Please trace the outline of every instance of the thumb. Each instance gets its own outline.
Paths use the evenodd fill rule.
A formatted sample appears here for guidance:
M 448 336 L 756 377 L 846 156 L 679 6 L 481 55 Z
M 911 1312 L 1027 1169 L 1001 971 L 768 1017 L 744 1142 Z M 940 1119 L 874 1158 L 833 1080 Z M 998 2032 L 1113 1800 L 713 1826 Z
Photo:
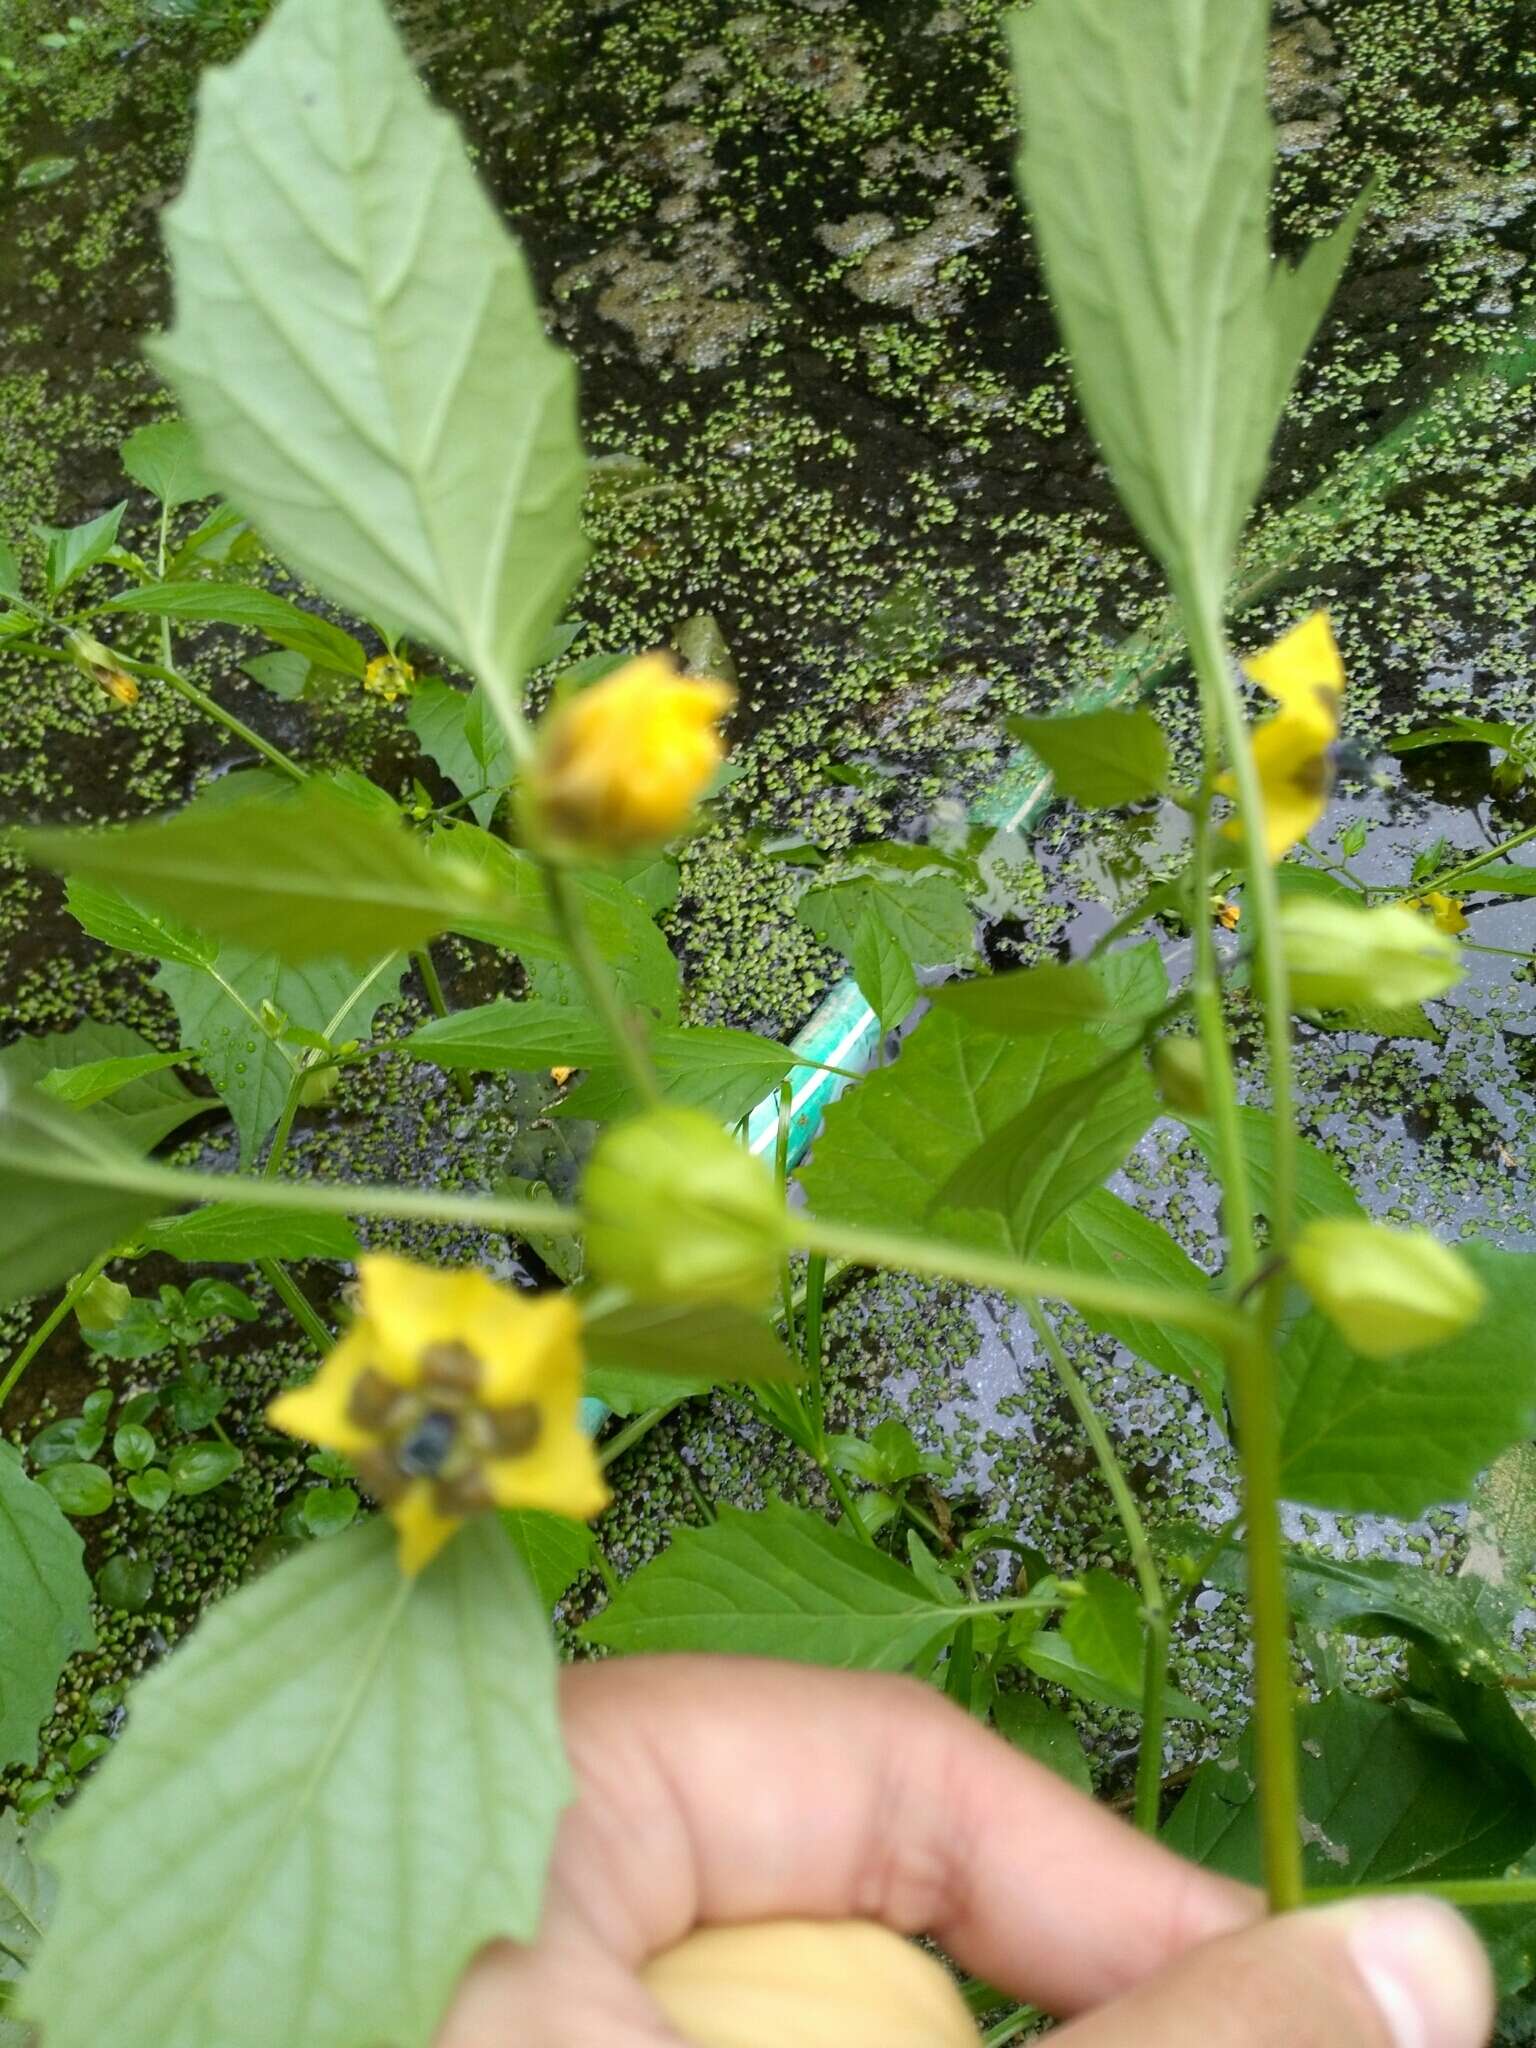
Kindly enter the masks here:
M 1065 2048 L 1192 2048 L 1435 2048 L 1484 2048 L 1493 2025 L 1494 1995 L 1489 1968 L 1477 1938 L 1454 1911 L 1430 1897 L 1359 1900 L 1264 1921 L 1191 1950 L 1125 1997 L 1081 2019 L 1055 2036 Z

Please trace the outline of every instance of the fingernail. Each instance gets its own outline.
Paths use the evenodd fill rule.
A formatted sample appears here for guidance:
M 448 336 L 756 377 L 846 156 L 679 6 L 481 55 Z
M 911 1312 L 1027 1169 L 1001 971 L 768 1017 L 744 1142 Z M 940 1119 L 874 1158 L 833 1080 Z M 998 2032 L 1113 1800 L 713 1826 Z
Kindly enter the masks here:
M 1451 1908 L 1428 1896 L 1345 1904 L 1335 1911 L 1349 1919 L 1346 1947 L 1394 2048 L 1483 2048 L 1489 2037 L 1495 2009 L 1490 1971 L 1482 1949 L 1471 1929 Z

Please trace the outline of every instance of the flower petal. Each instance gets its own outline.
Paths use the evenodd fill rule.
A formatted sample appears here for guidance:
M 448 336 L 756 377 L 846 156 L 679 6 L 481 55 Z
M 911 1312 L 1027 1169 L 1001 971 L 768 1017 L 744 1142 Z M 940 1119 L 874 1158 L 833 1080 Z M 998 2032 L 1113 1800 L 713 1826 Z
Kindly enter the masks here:
M 399 1561 L 401 1569 L 407 1576 L 415 1576 L 432 1560 L 461 1525 L 462 1518 L 441 1513 L 436 1504 L 433 1481 L 418 1478 L 388 1510 L 399 1536 Z
M 612 1496 L 603 1479 L 600 1463 L 591 1441 L 580 1428 L 574 1412 L 554 1427 L 546 1418 L 546 1430 L 538 1446 L 527 1455 L 489 1460 L 485 1468 L 486 1481 L 499 1506 L 545 1509 L 578 1520 L 590 1520 L 607 1508 Z
M 375 1433 L 353 1421 L 348 1411 L 357 1382 L 375 1363 L 370 1332 L 366 1325 L 358 1325 L 341 1340 L 324 1361 L 315 1377 L 305 1386 L 285 1391 L 268 1404 L 267 1419 L 277 1428 L 293 1436 L 350 1455 L 365 1451 L 377 1441 Z
M 1342 660 L 1326 613 L 1318 610 L 1260 654 L 1250 657 L 1244 664 L 1247 674 L 1288 711 L 1318 720 L 1330 740 L 1336 736 L 1346 680 Z

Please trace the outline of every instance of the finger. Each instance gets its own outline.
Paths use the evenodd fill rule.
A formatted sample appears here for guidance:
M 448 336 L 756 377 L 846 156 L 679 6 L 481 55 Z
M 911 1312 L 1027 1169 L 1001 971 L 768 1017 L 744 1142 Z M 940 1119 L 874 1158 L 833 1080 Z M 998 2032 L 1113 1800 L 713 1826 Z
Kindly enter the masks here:
M 499 1943 L 482 1952 L 463 1982 L 433 2048 L 687 2048 L 667 2024 L 663 2012 L 630 1971 L 579 1928 L 566 1933 L 552 1932 L 528 1949 Z
M 547 1926 L 577 1925 L 633 1967 L 700 1925 L 793 1916 L 874 1918 L 903 1933 L 931 1932 L 957 1961 L 1010 1993 L 1070 2013 L 1119 1995 L 1193 1944 L 1246 1923 L 1259 1910 L 1253 1893 L 1182 1862 L 1016 1752 L 932 1691 L 909 1681 L 745 1659 L 663 1657 L 580 1666 L 565 1675 L 565 1735 L 582 1793 L 560 1830 Z
M 1433 1898 L 1405 1898 L 1355 1903 L 1268 1920 L 1188 1953 L 1124 1998 L 1052 2036 L 1065 2048 L 1190 2048 L 1417 2048 L 1483 2048 L 1493 2023 L 1494 2001 L 1489 1969 L 1479 1943 L 1456 1914 Z

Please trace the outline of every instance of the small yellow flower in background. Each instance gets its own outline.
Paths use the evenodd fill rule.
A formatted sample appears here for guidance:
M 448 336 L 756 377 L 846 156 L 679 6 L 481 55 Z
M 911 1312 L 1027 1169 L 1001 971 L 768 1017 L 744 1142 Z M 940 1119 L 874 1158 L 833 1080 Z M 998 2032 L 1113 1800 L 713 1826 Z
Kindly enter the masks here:
M 539 752 L 527 789 L 534 836 L 579 850 L 610 854 L 628 853 L 670 840 L 688 823 L 697 802 L 725 756 L 725 743 L 716 726 L 734 704 L 735 692 L 724 682 L 681 675 L 669 654 L 653 653 L 631 660 L 599 682 L 556 704 L 539 727 Z
M 1216 907 L 1216 920 L 1224 929 L 1231 931 L 1237 928 L 1241 918 L 1241 905 L 1230 899 L 1224 899 Z
M 415 671 L 411 664 L 393 655 L 385 654 L 370 660 L 366 666 L 364 676 L 364 688 L 379 696 L 387 703 L 392 703 L 409 691 L 415 680 Z
M 1437 930 L 1449 936 L 1456 936 L 1469 928 L 1461 900 L 1438 890 L 1405 899 L 1405 907 L 1428 914 Z
M 1266 851 L 1271 864 L 1279 861 L 1290 847 L 1306 837 L 1323 817 L 1333 780 L 1331 749 L 1338 736 L 1345 684 L 1342 661 L 1326 614 L 1318 611 L 1244 666 L 1248 674 L 1281 706 L 1276 715 L 1252 730 L 1252 749 L 1263 795 Z M 1228 796 L 1236 794 L 1231 774 L 1223 777 L 1217 787 Z M 1234 820 L 1223 828 L 1228 837 L 1238 837 L 1240 829 Z
M 577 1421 L 582 1378 L 579 1311 L 564 1293 L 527 1297 L 475 1270 L 437 1271 L 394 1256 L 372 1255 L 359 1260 L 360 1315 L 307 1386 L 281 1394 L 268 1408 L 269 1421 L 285 1432 L 351 1458 L 363 1484 L 392 1517 L 399 1533 L 401 1568 L 410 1575 L 420 1571 L 468 1516 L 496 1507 L 538 1508 L 588 1520 L 610 1500 L 593 1447 Z

